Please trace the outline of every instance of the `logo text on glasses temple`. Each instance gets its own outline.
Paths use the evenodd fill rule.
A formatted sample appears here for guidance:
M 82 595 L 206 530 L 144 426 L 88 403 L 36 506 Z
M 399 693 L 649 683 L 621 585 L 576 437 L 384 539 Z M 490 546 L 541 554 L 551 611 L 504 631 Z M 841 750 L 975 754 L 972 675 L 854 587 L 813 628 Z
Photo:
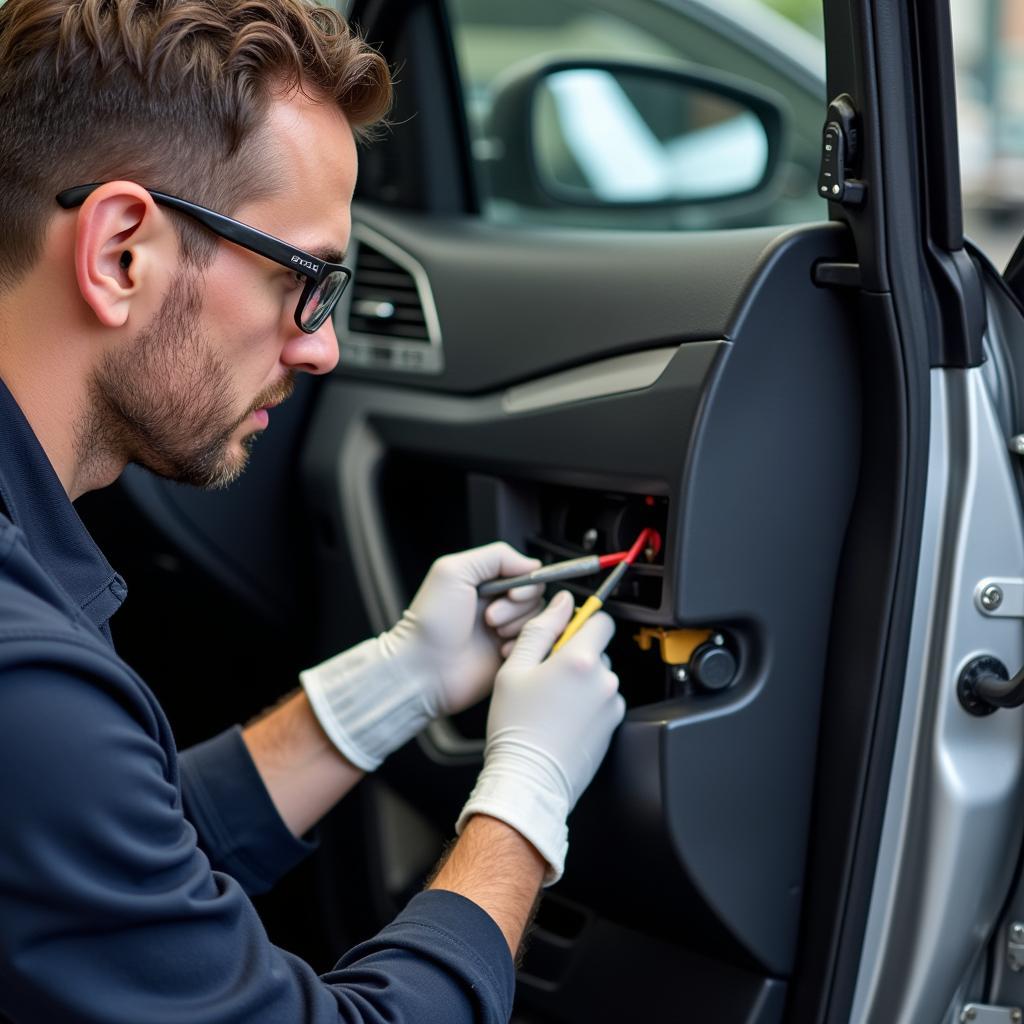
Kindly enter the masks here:
M 298 264 L 314 272 L 319 272 L 320 268 L 320 265 L 314 263 L 306 260 L 298 256 L 291 256 L 291 262 L 294 264 Z

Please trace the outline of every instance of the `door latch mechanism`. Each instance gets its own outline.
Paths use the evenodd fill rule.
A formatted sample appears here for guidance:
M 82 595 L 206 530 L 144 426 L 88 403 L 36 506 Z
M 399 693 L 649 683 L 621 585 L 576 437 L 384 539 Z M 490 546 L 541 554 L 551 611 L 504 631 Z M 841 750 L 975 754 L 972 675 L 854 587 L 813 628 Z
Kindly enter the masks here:
M 860 137 L 859 120 L 851 97 L 845 93 L 838 96 L 829 104 L 823 133 L 821 163 L 818 182 L 818 192 L 824 198 L 847 205 L 859 205 L 865 200 L 866 184 L 853 175 L 860 158 Z

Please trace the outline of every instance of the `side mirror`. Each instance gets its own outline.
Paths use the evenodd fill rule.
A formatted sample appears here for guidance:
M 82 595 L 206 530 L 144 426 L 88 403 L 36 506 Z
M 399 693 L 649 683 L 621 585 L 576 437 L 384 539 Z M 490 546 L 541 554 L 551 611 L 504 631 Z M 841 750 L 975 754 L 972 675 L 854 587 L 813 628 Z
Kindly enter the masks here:
M 784 142 L 785 113 L 779 101 L 754 85 L 683 65 L 597 60 L 549 60 L 512 69 L 496 86 L 487 133 L 492 154 L 493 195 L 532 206 L 649 207 L 719 202 L 770 190 Z

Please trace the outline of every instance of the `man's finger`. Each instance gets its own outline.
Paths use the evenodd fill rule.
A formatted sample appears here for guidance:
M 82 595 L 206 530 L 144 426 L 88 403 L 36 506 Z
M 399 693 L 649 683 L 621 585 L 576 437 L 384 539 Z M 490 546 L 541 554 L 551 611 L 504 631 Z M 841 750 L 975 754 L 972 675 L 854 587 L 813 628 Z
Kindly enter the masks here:
M 481 583 L 495 578 L 517 576 L 533 571 L 541 566 L 541 560 L 526 556 L 505 542 L 501 541 L 447 556 L 439 561 L 462 581 L 475 587 Z
M 528 622 L 532 620 L 541 610 L 542 605 L 539 602 L 536 606 L 528 609 L 522 615 L 505 623 L 496 630 L 499 637 L 506 638 L 513 638 L 519 634 Z
M 613 619 L 605 611 L 597 611 L 557 653 L 570 653 L 577 650 L 595 652 L 603 652 L 614 635 L 616 626 Z
M 524 627 L 507 659 L 508 663 L 524 668 L 539 664 L 548 654 L 551 648 L 568 623 L 573 613 L 573 603 L 571 595 L 566 591 L 561 591 L 552 600 L 544 611 L 530 620 Z
M 512 601 L 520 604 L 538 600 L 542 597 L 545 585 L 542 582 L 537 584 L 528 584 L 516 587 L 506 592 L 503 596 Z
M 510 601 L 503 597 L 494 600 L 486 609 L 484 613 L 484 620 L 490 627 L 497 628 L 504 626 L 513 620 L 532 615 L 537 613 L 543 605 L 540 592 L 541 588 L 537 588 L 538 592 L 532 602 L 527 603 Z

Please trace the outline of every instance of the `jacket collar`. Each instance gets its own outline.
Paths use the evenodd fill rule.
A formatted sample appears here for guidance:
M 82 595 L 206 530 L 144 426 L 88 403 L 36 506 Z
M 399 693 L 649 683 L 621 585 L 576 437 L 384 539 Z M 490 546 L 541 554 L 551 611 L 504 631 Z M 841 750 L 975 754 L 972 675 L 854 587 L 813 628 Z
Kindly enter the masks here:
M 30 550 L 38 562 L 109 641 L 110 637 L 108 621 L 126 597 L 127 589 L 123 579 L 111 567 L 81 520 L 29 423 L 4 382 L 0 379 L 0 505 L 12 522 L 24 533 Z

